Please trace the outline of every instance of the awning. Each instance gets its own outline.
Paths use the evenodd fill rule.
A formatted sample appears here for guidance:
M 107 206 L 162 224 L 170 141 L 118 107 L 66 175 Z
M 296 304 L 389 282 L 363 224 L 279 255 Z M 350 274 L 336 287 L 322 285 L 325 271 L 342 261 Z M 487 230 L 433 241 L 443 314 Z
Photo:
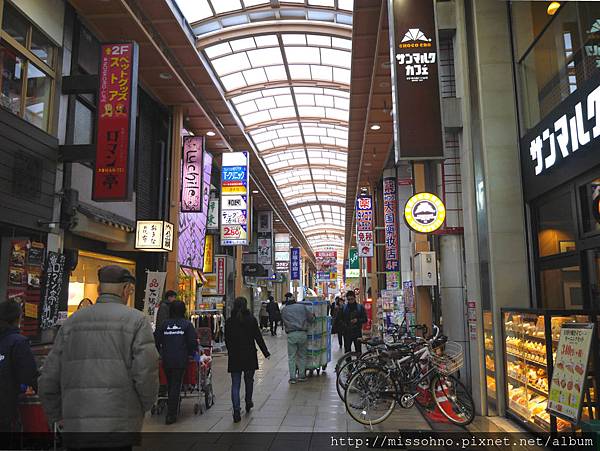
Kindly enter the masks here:
M 85 203 L 80 203 L 77 208 L 77 210 L 89 218 L 101 223 L 118 229 L 127 232 L 133 232 L 135 229 L 135 222 L 121 216 Z

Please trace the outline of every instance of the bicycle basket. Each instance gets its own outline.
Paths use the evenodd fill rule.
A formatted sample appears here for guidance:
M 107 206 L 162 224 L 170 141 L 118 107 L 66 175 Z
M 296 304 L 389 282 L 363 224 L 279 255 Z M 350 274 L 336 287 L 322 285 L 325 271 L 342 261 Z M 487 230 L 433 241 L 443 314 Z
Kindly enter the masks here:
M 445 375 L 449 375 L 459 370 L 462 366 L 464 362 L 464 354 L 462 346 L 458 343 L 449 341 L 444 344 L 434 348 L 430 348 L 430 358 L 432 366 L 436 369 L 438 373 Z

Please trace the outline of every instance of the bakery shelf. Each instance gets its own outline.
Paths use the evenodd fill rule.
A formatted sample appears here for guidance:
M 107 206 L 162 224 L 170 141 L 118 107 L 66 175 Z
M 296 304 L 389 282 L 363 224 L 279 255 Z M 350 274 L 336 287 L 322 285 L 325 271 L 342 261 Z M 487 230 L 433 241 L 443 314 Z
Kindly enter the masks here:
M 523 360 L 529 364 L 536 366 L 540 368 L 547 369 L 547 365 L 527 358 L 514 353 L 509 352 L 507 351 L 506 353 L 507 355 L 515 358 L 521 360 Z

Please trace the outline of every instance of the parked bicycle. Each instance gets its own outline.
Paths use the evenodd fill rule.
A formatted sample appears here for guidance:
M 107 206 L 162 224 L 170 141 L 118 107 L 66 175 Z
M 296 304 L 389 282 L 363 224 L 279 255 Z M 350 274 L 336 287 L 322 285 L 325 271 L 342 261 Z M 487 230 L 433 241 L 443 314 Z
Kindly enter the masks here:
M 405 345 L 401 343 L 396 349 L 382 351 L 381 356 L 358 368 L 349 379 L 344 395 L 346 408 L 351 417 L 358 422 L 369 426 L 383 422 L 390 416 L 397 404 L 406 409 L 414 406 L 415 401 L 425 404 L 432 400 L 443 415 L 451 422 L 463 426 L 468 424 L 473 420 L 475 413 L 474 405 L 471 395 L 462 383 L 453 374 L 463 365 L 464 353 L 459 343 L 449 342 L 445 336 L 440 336 L 438 327 L 434 326 L 437 334 L 428 340 L 416 340 Z

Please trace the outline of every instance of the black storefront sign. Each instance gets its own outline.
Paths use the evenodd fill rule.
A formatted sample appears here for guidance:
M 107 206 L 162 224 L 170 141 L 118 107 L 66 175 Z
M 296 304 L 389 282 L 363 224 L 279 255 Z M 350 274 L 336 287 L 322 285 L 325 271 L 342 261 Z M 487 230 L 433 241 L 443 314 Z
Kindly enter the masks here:
M 600 75 L 596 75 L 568 97 L 555 109 L 521 139 L 521 159 L 524 194 L 527 201 L 534 199 L 547 192 L 582 174 L 600 164 Z
M 392 12 L 389 16 L 390 34 L 392 81 L 395 85 L 393 92 L 394 114 L 394 124 L 398 132 L 395 137 L 396 160 L 414 160 L 441 159 L 444 155 L 438 70 L 437 39 L 435 21 L 435 8 L 433 0 L 388 0 L 388 10 Z
M 62 297 L 66 295 L 66 278 L 68 275 L 65 270 L 65 255 L 54 252 L 49 252 L 46 260 L 44 288 L 41 301 L 42 309 L 40 324 L 41 329 L 46 329 L 50 328 L 56 324 L 58 320 Z
M 260 264 L 254 263 L 242 264 L 242 272 L 243 276 L 254 277 L 268 277 L 268 271 Z

